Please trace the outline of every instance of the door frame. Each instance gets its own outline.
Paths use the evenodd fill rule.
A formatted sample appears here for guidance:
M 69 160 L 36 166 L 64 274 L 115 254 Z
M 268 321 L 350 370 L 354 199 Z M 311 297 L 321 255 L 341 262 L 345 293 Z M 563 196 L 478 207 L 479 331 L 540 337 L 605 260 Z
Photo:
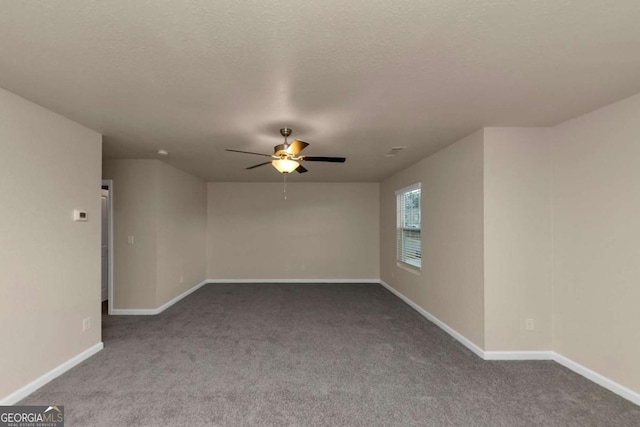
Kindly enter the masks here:
M 113 267 L 113 232 L 114 234 L 113 225 L 113 180 L 108 179 L 106 180 L 102 179 L 102 186 L 107 188 L 109 195 L 107 200 L 108 222 L 108 240 L 107 244 L 108 248 L 108 315 L 113 315 L 113 300 L 114 296 L 113 275 L 114 268 Z

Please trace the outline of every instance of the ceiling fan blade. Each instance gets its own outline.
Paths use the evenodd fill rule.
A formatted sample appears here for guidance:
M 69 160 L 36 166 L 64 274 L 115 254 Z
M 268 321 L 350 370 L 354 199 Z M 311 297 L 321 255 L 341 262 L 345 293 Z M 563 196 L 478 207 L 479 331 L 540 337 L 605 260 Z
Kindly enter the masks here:
M 314 156 L 304 156 L 299 158 L 299 160 L 306 161 L 330 162 L 343 163 L 346 161 L 346 157 L 336 157 Z
M 252 169 L 269 164 L 271 164 L 271 161 L 266 162 L 262 163 L 249 167 L 246 168 L 247 170 Z
M 296 155 L 309 145 L 309 144 L 303 141 L 296 139 L 288 146 L 287 151 L 289 154 Z
M 240 153 L 257 155 L 269 157 L 272 157 L 272 155 L 260 153 L 245 151 L 229 149 L 225 149 L 225 151 L 234 152 Z
M 301 165 L 299 165 L 295 170 L 299 173 L 304 173 L 308 171 L 306 168 Z

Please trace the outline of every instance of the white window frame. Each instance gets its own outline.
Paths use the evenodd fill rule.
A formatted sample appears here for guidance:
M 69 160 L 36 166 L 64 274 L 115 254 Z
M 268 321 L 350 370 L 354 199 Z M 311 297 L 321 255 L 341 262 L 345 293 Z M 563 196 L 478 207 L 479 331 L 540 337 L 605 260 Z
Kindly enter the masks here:
M 413 272 L 420 272 L 422 269 L 422 247 L 421 224 L 422 202 L 421 183 L 417 183 L 395 191 L 396 199 L 396 258 L 398 266 Z M 416 190 L 420 190 L 420 201 L 417 214 L 417 222 L 414 214 L 411 226 L 406 226 L 407 218 L 402 201 L 405 195 Z M 416 230 L 419 237 L 419 242 L 416 249 L 415 237 L 411 243 L 409 235 L 416 235 Z M 414 252 L 414 257 L 408 254 Z M 416 221 L 418 226 L 415 228 Z

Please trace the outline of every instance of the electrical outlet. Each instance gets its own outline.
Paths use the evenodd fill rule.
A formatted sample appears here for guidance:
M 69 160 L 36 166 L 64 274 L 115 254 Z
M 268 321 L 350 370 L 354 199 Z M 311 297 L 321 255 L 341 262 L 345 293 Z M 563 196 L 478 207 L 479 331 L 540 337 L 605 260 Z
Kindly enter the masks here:
M 91 319 L 92 318 L 88 317 L 84 319 L 83 320 L 83 332 L 84 332 L 91 328 Z
M 128 238 L 128 243 L 129 245 L 133 245 L 134 243 L 134 237 L 133 235 L 129 235 Z
M 184 278 L 181 274 L 179 281 L 180 280 L 181 285 L 183 282 L 184 284 Z
M 528 331 L 532 331 L 535 329 L 534 320 L 533 318 L 528 318 L 530 319 L 526 319 L 526 330 Z

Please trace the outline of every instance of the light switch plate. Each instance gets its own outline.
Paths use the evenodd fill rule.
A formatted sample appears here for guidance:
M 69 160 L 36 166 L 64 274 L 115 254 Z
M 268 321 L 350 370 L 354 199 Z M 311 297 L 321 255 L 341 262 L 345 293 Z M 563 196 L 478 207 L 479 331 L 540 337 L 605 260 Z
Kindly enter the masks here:
M 73 213 L 73 217 L 74 221 L 87 221 L 88 219 L 88 215 L 86 211 L 82 211 L 77 209 L 74 209 Z

